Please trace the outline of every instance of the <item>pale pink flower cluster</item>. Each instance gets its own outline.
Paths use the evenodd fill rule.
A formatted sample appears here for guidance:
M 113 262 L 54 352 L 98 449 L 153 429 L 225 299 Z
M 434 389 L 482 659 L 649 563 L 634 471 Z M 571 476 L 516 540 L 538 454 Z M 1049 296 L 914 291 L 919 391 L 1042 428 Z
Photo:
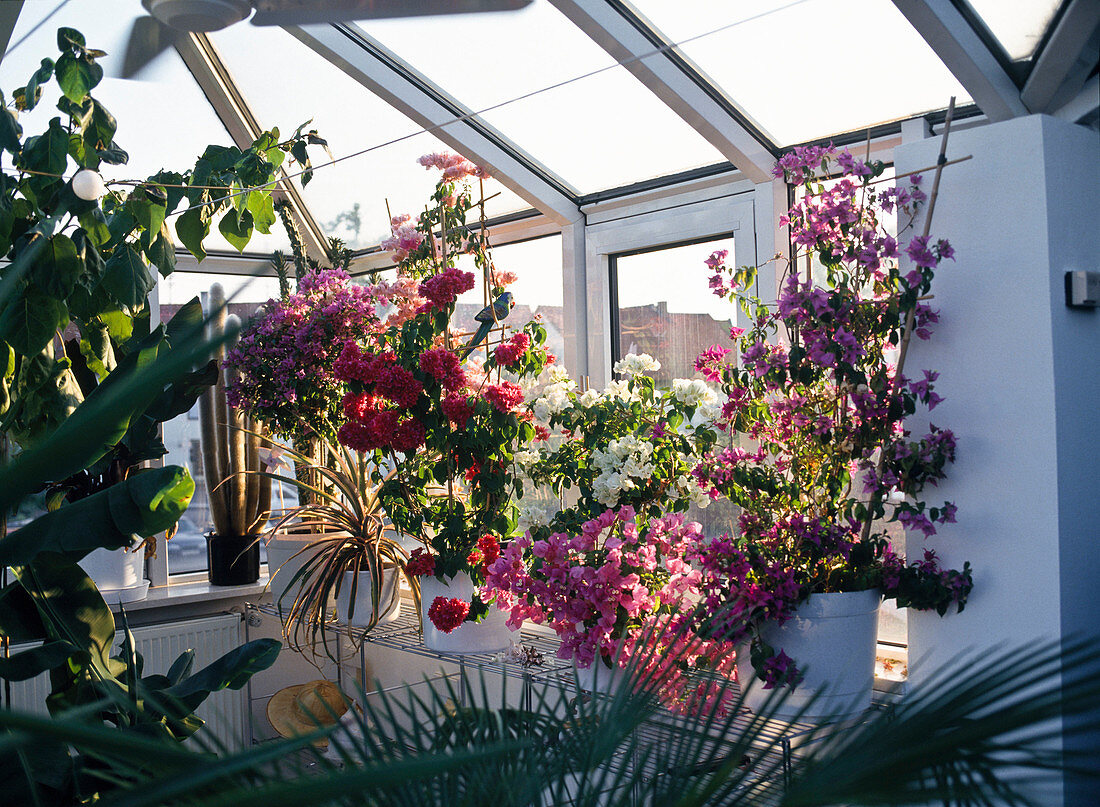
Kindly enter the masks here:
M 426 301 L 419 293 L 420 279 L 399 274 L 393 282 L 380 281 L 373 286 L 380 302 L 392 305 L 395 310 L 390 313 L 385 322 L 387 326 L 398 326 L 415 316 Z
M 391 228 L 391 237 L 383 240 L 380 245 L 382 249 L 390 252 L 395 261 L 399 262 L 405 260 L 411 252 L 415 251 L 424 240 L 424 234 L 418 230 L 419 220 L 407 214 L 392 217 L 390 224 Z
M 460 155 L 445 152 L 425 154 L 418 159 L 418 163 L 426 168 L 435 168 L 443 172 L 443 182 L 453 182 L 468 177 L 475 177 L 487 180 L 491 176 L 486 169 L 473 163 Z

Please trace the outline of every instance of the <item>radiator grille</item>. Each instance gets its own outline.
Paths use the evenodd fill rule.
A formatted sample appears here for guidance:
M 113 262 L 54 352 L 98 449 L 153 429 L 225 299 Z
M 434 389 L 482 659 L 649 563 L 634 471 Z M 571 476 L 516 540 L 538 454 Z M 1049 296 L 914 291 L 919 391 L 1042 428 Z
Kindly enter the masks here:
M 141 627 L 132 629 L 137 649 L 144 659 L 144 675 L 166 673 L 173 661 L 189 648 L 195 651 L 194 670 L 198 670 L 242 644 L 241 617 L 236 614 L 223 614 L 210 617 Z M 245 744 L 245 691 L 225 691 L 213 693 L 195 712 L 207 723 L 203 731 L 211 741 L 216 739 L 230 748 L 238 748 Z M 20 711 L 46 714 L 45 699 L 50 690 L 49 675 L 45 673 L 33 679 L 12 684 L 12 708 Z M 116 651 L 121 644 L 123 635 L 120 631 L 115 638 Z M 23 648 L 12 646 L 12 654 Z

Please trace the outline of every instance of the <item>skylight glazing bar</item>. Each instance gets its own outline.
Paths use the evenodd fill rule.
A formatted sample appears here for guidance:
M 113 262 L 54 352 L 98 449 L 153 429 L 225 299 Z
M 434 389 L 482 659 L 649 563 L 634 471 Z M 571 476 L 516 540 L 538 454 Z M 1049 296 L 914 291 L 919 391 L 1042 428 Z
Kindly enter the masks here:
M 337 66 L 358 82 L 468 158 L 487 166 L 497 179 L 559 223 L 563 224 L 578 220 L 582 215 L 576 203 L 577 191 L 526 153 L 510 140 L 478 118 L 468 109 L 355 25 L 289 27 L 285 30 Z
M 923 38 L 966 90 L 990 120 L 995 122 L 1029 114 L 1020 97 L 1019 89 L 989 44 L 984 40 L 951 0 L 894 0 L 894 4 Z
M 176 38 L 175 47 L 237 146 L 242 149 L 248 148 L 265 129 L 257 120 L 209 38 L 204 34 L 190 33 Z M 307 251 L 317 259 L 327 255 L 327 236 L 307 207 L 297 187 L 288 179 L 279 179 L 278 189 L 286 196 L 301 226 L 301 232 Z
M 1021 94 L 1024 103 L 1033 113 L 1049 112 L 1062 106 L 1078 93 L 1097 63 L 1097 43 L 1100 36 L 1100 4 L 1094 0 L 1072 0 L 1063 7 L 1057 20 L 1052 26 L 1034 60 L 1033 66 Z
M 552 4 L 594 41 L 615 58 L 644 85 L 754 182 L 771 181 L 770 170 L 778 154 L 777 148 L 737 107 L 725 94 L 632 7 L 620 0 L 551 0 Z

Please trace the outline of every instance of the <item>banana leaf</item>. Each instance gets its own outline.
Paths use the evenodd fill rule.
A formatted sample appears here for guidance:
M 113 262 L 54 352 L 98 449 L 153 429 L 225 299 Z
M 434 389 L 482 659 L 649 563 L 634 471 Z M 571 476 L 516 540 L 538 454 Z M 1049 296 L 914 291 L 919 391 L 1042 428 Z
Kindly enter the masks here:
M 169 528 L 178 521 L 189 504 L 194 491 L 194 482 L 187 470 L 177 465 L 139 473 L 108 489 L 55 510 L 0 539 L 0 566 L 19 566 L 31 562 L 39 552 L 47 551 L 66 554 L 73 562 L 97 548 L 114 549 L 129 546 L 136 536 L 147 537 Z

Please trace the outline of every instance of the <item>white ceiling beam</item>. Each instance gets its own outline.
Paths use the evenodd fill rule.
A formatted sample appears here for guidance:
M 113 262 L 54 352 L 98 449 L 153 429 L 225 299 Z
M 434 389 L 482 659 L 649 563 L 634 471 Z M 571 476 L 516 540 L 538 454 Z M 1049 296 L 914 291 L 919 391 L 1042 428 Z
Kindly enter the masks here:
M 1085 122 L 1096 119 L 1100 110 L 1100 77 L 1092 76 L 1076 96 L 1060 108 L 1051 112 L 1055 116 L 1074 123 Z
M 1097 37 L 1100 32 L 1100 4 L 1094 0 L 1071 0 L 1043 48 L 1026 81 L 1021 94 L 1022 101 L 1032 113 L 1049 112 L 1056 109 L 1079 92 L 1090 72 L 1097 65 Z
M 287 31 L 376 95 L 467 158 L 489 169 L 492 176 L 562 226 L 584 219 L 575 201 L 577 191 L 547 169 L 445 92 L 355 25 L 341 24 L 286 27 Z
M 189 33 L 174 38 L 175 47 L 237 147 L 244 151 L 266 130 L 254 115 L 209 38 L 204 34 Z M 298 187 L 285 176 L 286 172 L 281 170 L 275 195 L 281 194 L 290 202 L 291 208 L 300 225 L 300 231 L 306 251 L 316 259 L 326 258 L 328 244 L 327 235 L 310 212 Z
M 1028 109 L 1021 100 L 1018 88 L 986 45 L 950 0 L 893 0 L 894 4 L 921 35 L 991 121 L 1001 121 L 1028 114 Z
M 745 126 L 732 102 L 680 53 L 669 50 L 653 51 L 671 44 L 631 8 L 618 9 L 603 0 L 550 0 L 552 4 L 635 77 L 754 182 L 771 182 L 771 171 L 776 159 L 772 145 Z

